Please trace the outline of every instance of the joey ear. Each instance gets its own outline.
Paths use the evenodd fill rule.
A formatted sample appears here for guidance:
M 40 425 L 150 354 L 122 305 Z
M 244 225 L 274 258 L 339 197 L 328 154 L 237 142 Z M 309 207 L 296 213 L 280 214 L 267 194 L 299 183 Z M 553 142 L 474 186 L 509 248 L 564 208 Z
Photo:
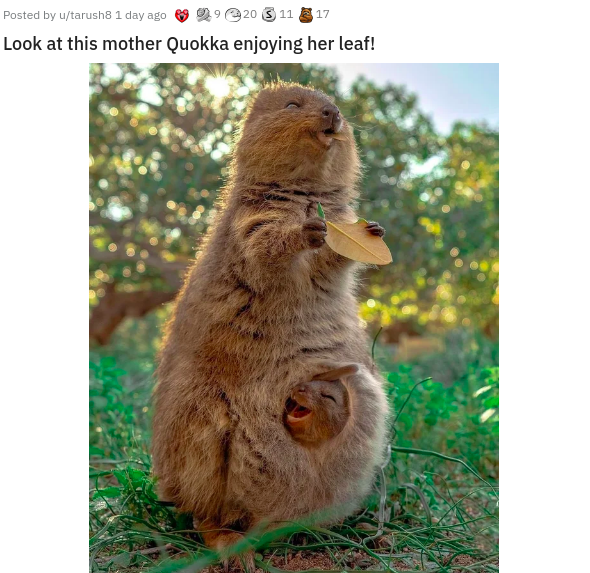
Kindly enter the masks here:
M 353 363 L 353 364 L 344 365 L 332 370 L 318 374 L 313 377 L 313 380 L 334 381 L 358 373 L 360 369 L 358 364 Z

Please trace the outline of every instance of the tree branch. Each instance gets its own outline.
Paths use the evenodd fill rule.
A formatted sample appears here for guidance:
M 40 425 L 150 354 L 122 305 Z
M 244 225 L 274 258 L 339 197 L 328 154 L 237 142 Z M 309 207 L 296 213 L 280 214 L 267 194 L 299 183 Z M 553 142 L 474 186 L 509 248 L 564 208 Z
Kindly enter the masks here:
M 148 252 L 148 257 L 142 258 L 138 252 L 131 256 L 127 256 L 124 242 L 117 244 L 117 250 L 113 252 L 109 251 L 101 251 L 95 247 L 90 239 L 89 247 L 90 251 L 90 257 L 101 263 L 108 263 L 116 261 L 127 262 L 142 262 L 151 267 L 160 271 L 168 284 L 175 290 L 179 288 L 181 281 L 180 272 L 186 270 L 190 263 L 190 259 L 183 259 L 172 261 L 165 261 L 159 255 L 151 246 L 143 245 L 139 245 L 141 251 L 144 247 Z
M 90 331 L 90 339 L 101 345 L 107 344 L 115 330 L 124 319 L 130 317 L 142 317 L 154 309 L 173 299 L 176 295 L 177 290 L 169 291 L 141 291 L 128 293 L 115 291 L 115 284 L 107 284 L 106 292 L 100 300 L 99 305 L 93 310 L 89 325 Z

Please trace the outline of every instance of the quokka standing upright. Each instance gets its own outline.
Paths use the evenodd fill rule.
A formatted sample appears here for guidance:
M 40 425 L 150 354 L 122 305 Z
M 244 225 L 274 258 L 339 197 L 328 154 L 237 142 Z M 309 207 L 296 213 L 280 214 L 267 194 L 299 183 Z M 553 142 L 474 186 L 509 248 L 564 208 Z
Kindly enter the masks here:
M 180 510 L 192 513 L 209 546 L 221 548 L 236 540 L 239 535 L 222 529 L 245 531 L 263 521 L 293 520 L 319 513 L 324 521 L 340 518 L 357 508 L 371 486 L 375 470 L 383 459 L 387 402 L 380 377 L 374 375 L 368 340 L 359 321 L 354 279 L 359 265 L 325 246 L 326 224 L 316 213 L 320 201 L 327 219 L 335 223 L 356 221 L 354 210 L 359 174 L 359 160 L 351 128 L 326 94 L 294 84 L 277 83 L 263 89 L 250 104 L 236 141 L 228 182 L 218 201 L 218 215 L 186 280 L 167 330 L 157 373 L 153 444 L 154 467 L 162 497 L 174 502 Z M 349 417 L 342 432 L 312 448 L 294 439 L 283 421 L 286 402 L 297 384 L 350 362 L 358 366 L 343 381 L 350 392 Z M 372 222 L 366 232 L 383 235 L 383 228 Z

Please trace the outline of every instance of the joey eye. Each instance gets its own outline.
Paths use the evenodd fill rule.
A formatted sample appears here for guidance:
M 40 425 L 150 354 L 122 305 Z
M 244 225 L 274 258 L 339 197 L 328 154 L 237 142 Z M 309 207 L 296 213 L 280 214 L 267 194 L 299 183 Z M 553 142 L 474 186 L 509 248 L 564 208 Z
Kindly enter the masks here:
M 286 106 L 287 109 L 292 108 L 298 108 L 301 106 L 296 102 L 289 102 Z
M 335 403 L 336 403 L 336 401 L 334 397 L 330 395 L 322 393 L 321 392 L 321 396 L 325 398 L 327 398 L 331 400 Z

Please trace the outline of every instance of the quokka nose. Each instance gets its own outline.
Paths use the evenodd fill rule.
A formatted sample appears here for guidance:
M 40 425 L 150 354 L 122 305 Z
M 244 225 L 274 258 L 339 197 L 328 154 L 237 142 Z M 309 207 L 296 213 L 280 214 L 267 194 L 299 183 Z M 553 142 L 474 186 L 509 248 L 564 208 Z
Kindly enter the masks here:
M 325 105 L 322 109 L 322 116 L 327 119 L 329 119 L 332 124 L 339 122 L 341 118 L 339 110 L 336 106 L 332 105 Z

